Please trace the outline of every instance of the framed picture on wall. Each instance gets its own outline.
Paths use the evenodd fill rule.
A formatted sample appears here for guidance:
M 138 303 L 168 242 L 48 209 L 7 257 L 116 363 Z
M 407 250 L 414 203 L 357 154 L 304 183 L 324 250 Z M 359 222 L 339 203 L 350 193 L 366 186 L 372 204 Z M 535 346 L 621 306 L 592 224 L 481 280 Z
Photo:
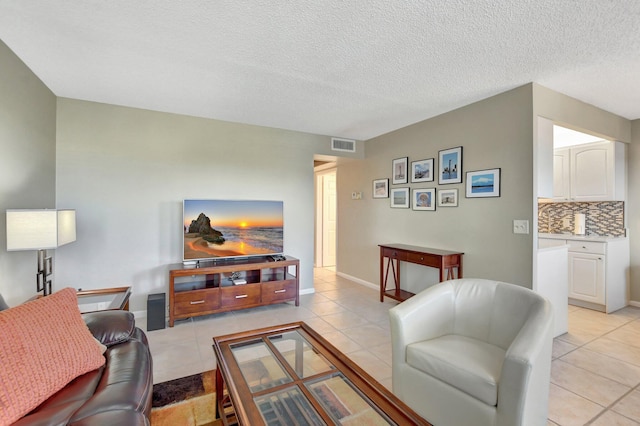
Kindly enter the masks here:
M 382 179 L 377 179 L 373 181 L 373 198 L 389 198 L 389 178 L 384 178 Z
M 392 165 L 392 184 L 404 184 L 408 183 L 408 157 L 404 157 L 402 158 L 394 159 Z
M 438 184 L 447 184 L 462 183 L 462 147 L 453 148 L 439 151 L 439 177 Z
M 431 211 L 435 211 L 436 207 L 436 188 L 428 188 L 426 189 L 413 189 L 412 194 L 412 206 L 413 210 Z
M 411 162 L 411 183 L 425 182 L 429 182 L 434 180 L 434 159 L 433 158 Z
M 458 189 L 441 189 L 437 191 L 438 199 L 438 207 L 458 207 Z
M 466 198 L 492 197 L 500 197 L 500 168 L 468 172 L 466 175 Z
M 391 188 L 391 208 L 409 208 L 409 188 L 408 187 L 404 188 Z

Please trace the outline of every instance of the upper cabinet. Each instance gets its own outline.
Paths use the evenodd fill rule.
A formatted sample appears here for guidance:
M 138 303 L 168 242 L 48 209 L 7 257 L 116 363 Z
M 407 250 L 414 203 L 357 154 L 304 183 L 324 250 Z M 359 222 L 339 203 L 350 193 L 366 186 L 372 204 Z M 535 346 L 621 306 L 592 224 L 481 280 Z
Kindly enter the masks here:
M 605 141 L 558 149 L 554 150 L 553 177 L 553 201 L 624 201 L 625 195 L 625 147 L 623 143 Z

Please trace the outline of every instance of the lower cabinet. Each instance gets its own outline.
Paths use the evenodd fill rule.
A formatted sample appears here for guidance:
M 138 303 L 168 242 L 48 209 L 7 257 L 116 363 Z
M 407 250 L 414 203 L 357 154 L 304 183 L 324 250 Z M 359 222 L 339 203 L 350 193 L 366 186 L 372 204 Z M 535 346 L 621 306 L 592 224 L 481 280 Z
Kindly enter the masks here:
M 583 239 L 559 239 L 539 238 L 539 248 L 551 247 L 557 245 L 569 244 L 568 255 L 568 303 L 575 305 L 609 313 L 627 306 L 629 302 L 629 270 L 630 258 L 628 238 L 612 238 L 605 241 L 587 241 Z
M 256 307 L 271 304 L 292 301 L 299 306 L 299 260 L 288 256 L 283 260 L 274 261 L 267 257 L 256 257 L 238 261 L 217 261 L 205 266 L 186 268 L 181 264 L 169 269 L 169 326 L 173 328 L 175 320 L 229 311 Z
M 602 255 L 569 252 L 569 282 L 568 297 L 598 304 L 605 305 L 605 257 Z

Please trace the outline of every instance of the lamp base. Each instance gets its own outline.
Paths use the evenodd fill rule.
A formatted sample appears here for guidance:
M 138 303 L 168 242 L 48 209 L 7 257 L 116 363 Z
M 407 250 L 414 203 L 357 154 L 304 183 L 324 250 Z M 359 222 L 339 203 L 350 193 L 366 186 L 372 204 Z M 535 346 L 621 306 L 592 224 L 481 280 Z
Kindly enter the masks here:
M 37 292 L 43 291 L 43 296 L 51 295 L 52 289 L 51 279 L 52 269 L 52 257 L 47 255 L 45 249 L 39 249 L 37 255 L 37 265 L 38 269 L 37 276 Z

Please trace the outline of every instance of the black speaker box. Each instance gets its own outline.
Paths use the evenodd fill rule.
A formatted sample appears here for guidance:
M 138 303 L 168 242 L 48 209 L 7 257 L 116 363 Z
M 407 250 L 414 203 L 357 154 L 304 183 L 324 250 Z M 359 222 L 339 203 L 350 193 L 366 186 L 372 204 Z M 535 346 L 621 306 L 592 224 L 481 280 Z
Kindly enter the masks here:
M 162 329 L 164 329 L 166 325 L 165 317 L 166 307 L 166 300 L 165 293 L 157 293 L 155 294 L 149 294 L 147 302 L 147 331 Z

